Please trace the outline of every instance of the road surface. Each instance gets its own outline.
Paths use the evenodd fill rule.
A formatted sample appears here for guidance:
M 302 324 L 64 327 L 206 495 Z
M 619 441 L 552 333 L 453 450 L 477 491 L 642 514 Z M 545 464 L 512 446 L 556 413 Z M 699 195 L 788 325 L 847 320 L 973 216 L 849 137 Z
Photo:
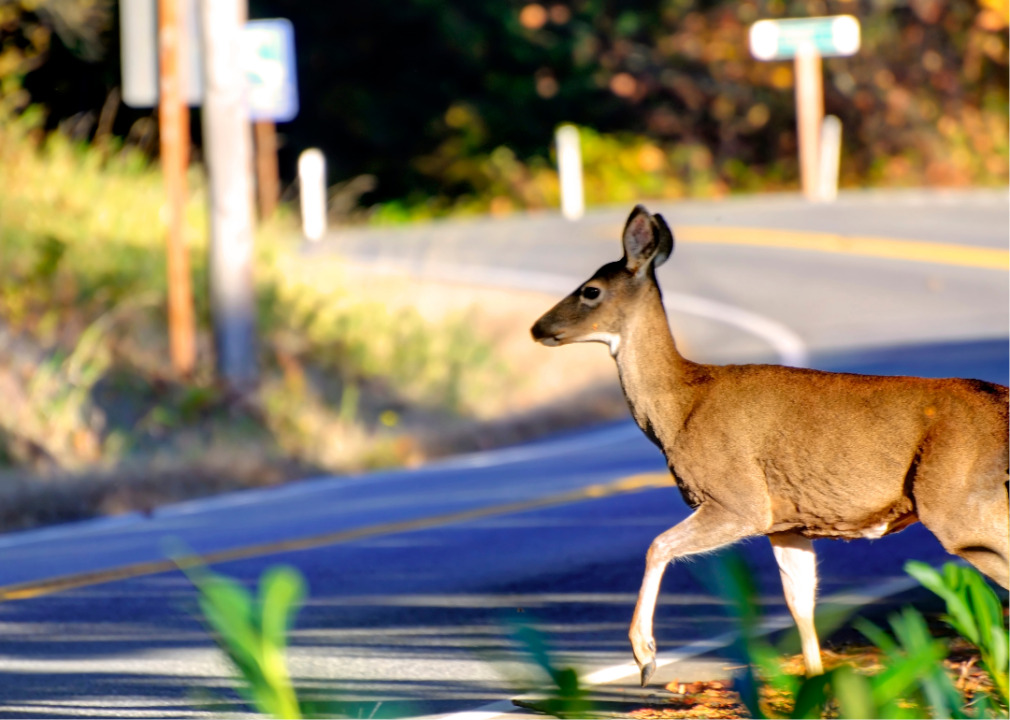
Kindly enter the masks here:
M 293 672 L 301 686 L 322 696 L 361 701 L 364 715 L 403 714 L 457 713 L 510 697 L 523 666 L 507 629 L 516 620 L 533 623 L 545 633 L 561 661 L 592 671 L 629 662 L 626 630 L 650 540 L 688 514 L 676 491 L 662 485 L 663 458 L 630 423 L 618 423 L 509 449 L 462 457 L 416 470 L 340 479 L 326 478 L 158 509 L 149 518 L 136 515 L 0 536 L 0 715 L 7 717 L 105 716 L 182 716 L 236 707 L 227 670 L 196 617 L 193 590 L 178 572 L 162 572 L 165 538 L 177 538 L 199 553 L 216 556 L 215 569 L 251 583 L 271 564 L 287 562 L 305 573 L 312 593 L 294 631 Z M 1003 193 L 848 195 L 836 206 L 814 207 L 788 197 L 662 208 L 682 241 L 660 276 L 668 297 L 675 296 L 672 325 L 701 360 L 781 360 L 780 332 L 794 339 L 813 366 L 886 374 L 961 375 L 1007 383 L 1008 285 L 1006 269 L 929 260 L 929 243 L 1006 251 L 1007 203 Z M 407 231 L 346 234 L 317 250 L 388 265 L 391 272 L 427 273 L 521 287 L 577 280 L 618 255 L 617 232 L 624 212 L 600 212 L 573 226 L 551 217 L 431 226 Z M 850 600 L 899 577 L 908 557 L 940 563 L 944 550 L 919 526 L 878 541 L 819 542 L 823 597 L 849 595 Z M 667 574 L 655 629 L 661 656 L 720 635 L 728 628 L 720 602 L 708 587 L 711 565 L 698 561 L 674 565 Z M 825 234 L 909 241 L 895 258 L 848 252 L 844 243 L 797 250 L 790 231 L 823 243 Z M 741 545 L 759 579 L 769 615 L 784 614 L 777 574 L 766 540 Z M 787 242 L 733 231 L 736 242 L 705 242 L 701 228 L 782 228 Z M 657 684 L 691 670 L 676 662 L 660 670 Z M 740 237 L 764 238 L 764 244 L 739 244 Z M 722 672 L 722 664 L 709 662 L 704 671 Z

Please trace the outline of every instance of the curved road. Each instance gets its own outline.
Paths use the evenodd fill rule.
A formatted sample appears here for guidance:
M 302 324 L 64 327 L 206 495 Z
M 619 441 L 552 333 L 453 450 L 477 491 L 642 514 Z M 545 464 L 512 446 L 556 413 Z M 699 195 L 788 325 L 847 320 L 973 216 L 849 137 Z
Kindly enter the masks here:
M 510 620 L 536 621 L 563 660 L 593 671 L 629 662 L 626 631 L 649 541 L 688 513 L 664 476 L 663 458 L 630 423 L 619 423 L 513 448 L 454 459 L 415 470 L 340 479 L 321 479 L 158 509 L 151 517 L 127 516 L 0 537 L 0 716 L 182 716 L 235 707 L 226 669 L 194 616 L 194 593 L 180 573 L 164 570 L 164 538 L 178 538 L 213 561 L 216 569 L 251 582 L 268 566 L 282 561 L 299 567 L 308 578 L 312 596 L 298 620 L 292 663 L 299 684 L 322 696 L 360 701 L 363 715 L 393 713 L 459 713 L 509 698 L 521 668 L 506 629 Z M 1008 383 L 1007 193 L 1003 192 L 854 194 L 831 206 L 811 206 L 789 196 L 661 207 L 678 237 L 678 249 L 661 273 L 678 339 L 694 358 L 712 361 L 782 360 L 784 336 L 815 367 L 859 372 L 974 377 Z M 623 211 L 599 212 L 574 225 L 549 217 L 434 225 L 418 229 L 342 234 L 312 252 L 337 252 L 398 271 L 553 290 L 616 257 Z M 824 598 L 854 604 L 901 590 L 901 565 L 909 556 L 940 563 L 946 556 L 930 534 L 918 526 L 876 542 L 818 543 Z M 705 588 L 706 564 L 676 564 L 667 574 L 655 629 L 661 657 L 689 656 L 727 630 L 717 599 Z M 763 539 L 742 546 L 761 583 L 769 615 L 780 618 L 785 611 L 770 549 Z M 695 672 L 724 672 L 717 661 L 693 667 L 686 660 L 661 669 L 654 684 Z M 598 674 L 634 701 L 630 667 Z M 478 716 L 493 716 L 502 706 L 493 705 Z

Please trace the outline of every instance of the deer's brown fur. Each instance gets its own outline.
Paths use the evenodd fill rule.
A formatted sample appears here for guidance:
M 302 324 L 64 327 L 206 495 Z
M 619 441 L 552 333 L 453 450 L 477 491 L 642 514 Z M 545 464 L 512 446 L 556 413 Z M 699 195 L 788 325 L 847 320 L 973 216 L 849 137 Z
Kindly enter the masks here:
M 695 514 L 656 538 L 649 550 L 646 571 L 629 637 L 645 683 L 655 667 L 652 618 L 663 570 L 676 557 L 708 551 L 749 536 L 768 535 L 776 549 L 788 602 L 802 634 L 808 673 L 822 671 L 812 615 L 816 580 L 811 539 L 879 537 L 921 520 L 951 553 L 962 556 L 1004 587 L 1008 587 L 1010 548 L 1008 510 L 1008 388 L 979 380 L 865 376 L 768 365 L 702 365 L 680 356 L 671 333 L 654 271 L 673 251 L 673 236 L 662 217 L 637 206 L 624 230 L 624 259 L 606 266 L 541 318 L 532 329 L 533 338 L 548 345 L 593 341 L 609 344 L 631 412 L 641 429 L 662 449 L 676 483 Z

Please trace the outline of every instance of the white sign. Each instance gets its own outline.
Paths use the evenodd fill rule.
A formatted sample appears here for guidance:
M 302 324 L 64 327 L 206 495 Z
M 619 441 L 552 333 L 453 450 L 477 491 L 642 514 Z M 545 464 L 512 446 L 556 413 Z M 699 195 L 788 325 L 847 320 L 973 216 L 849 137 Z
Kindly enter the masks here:
M 291 121 L 298 114 L 298 97 L 295 79 L 294 38 L 292 24 L 287 19 L 252 20 L 246 24 L 243 36 L 243 62 L 248 83 L 248 103 L 251 120 Z
M 120 0 L 120 7 L 122 98 L 127 106 L 139 108 L 153 107 L 157 105 L 159 92 L 157 38 L 158 17 L 156 0 Z M 202 102 L 203 84 L 197 0 L 185 0 L 183 7 L 186 36 L 183 40 L 184 47 L 181 57 L 184 68 L 183 95 L 190 106 L 197 106 Z
M 297 115 L 299 107 L 297 90 L 293 27 L 287 19 L 252 20 L 244 27 L 242 57 L 248 82 L 247 95 L 250 120 L 290 121 Z M 123 100 L 128 106 L 140 108 L 153 107 L 158 104 L 157 0 L 120 0 L 121 28 L 121 67 Z M 201 106 L 204 94 L 203 67 L 197 7 L 198 0 L 185 0 L 186 33 L 184 59 L 186 65 L 184 94 L 190 106 Z
M 855 17 L 849 15 L 835 16 L 778 20 L 760 20 L 750 27 L 749 37 L 751 53 L 758 60 L 770 60 L 793 59 L 797 54 L 801 46 L 808 46 L 822 57 L 852 56 L 860 49 L 860 25 Z

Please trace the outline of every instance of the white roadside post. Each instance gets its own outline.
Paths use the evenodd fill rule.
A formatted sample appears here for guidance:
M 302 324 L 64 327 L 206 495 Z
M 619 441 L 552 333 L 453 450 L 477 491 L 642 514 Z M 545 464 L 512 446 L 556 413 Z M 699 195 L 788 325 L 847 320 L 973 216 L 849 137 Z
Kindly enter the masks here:
M 579 130 L 573 125 L 561 125 L 556 132 L 556 144 L 561 195 L 561 207 L 562 215 L 567 219 L 572 221 L 580 219 L 585 213 L 582 163 Z
M 298 164 L 300 199 L 303 233 L 308 240 L 319 241 L 325 234 L 327 226 L 326 179 L 325 157 L 319 149 L 312 148 L 303 151 L 299 157 Z
M 824 172 L 821 168 L 822 158 L 831 162 L 820 145 L 827 126 L 823 124 L 823 87 L 821 58 L 851 56 L 860 49 L 860 27 L 857 19 L 849 15 L 837 16 L 780 20 L 762 20 L 751 26 L 749 36 L 751 53 L 756 59 L 765 61 L 795 59 L 795 94 L 799 156 L 803 193 L 810 201 L 832 201 L 837 192 L 838 154 L 840 150 L 840 125 L 836 136 L 839 143 L 834 151 L 834 176 L 833 185 L 824 181 Z M 826 132 L 830 135 L 834 130 L 834 124 Z M 823 193 L 834 186 L 834 192 Z

